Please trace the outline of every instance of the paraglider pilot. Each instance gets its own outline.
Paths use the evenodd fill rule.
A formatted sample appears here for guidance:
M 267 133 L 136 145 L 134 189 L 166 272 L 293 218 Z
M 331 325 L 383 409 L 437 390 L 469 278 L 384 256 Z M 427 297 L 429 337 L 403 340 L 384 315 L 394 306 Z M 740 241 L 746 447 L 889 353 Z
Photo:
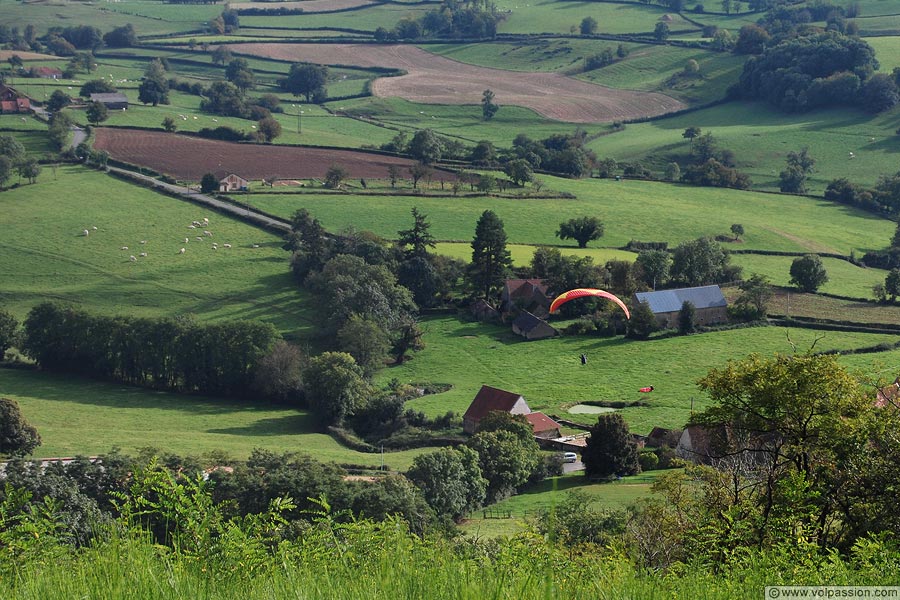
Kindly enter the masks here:
M 586 353 L 585 355 L 584 353 L 580 355 L 581 364 L 584 365 L 586 365 L 587 360 Z

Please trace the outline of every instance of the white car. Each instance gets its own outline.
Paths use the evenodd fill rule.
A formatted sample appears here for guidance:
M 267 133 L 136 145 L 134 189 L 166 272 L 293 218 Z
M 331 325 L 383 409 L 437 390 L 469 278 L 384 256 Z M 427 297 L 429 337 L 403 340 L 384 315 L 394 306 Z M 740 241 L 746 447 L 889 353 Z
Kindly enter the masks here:
M 574 463 L 578 461 L 578 455 L 574 452 L 565 452 L 563 455 L 563 462 L 568 463 Z

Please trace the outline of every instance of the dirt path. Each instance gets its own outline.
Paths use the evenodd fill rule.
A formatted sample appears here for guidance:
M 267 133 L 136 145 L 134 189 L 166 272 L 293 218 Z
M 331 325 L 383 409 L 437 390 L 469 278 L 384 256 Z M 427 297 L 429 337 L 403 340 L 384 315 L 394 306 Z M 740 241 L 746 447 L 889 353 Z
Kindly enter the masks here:
M 682 102 L 663 94 L 616 89 L 592 84 L 556 73 L 516 72 L 475 66 L 432 54 L 411 45 L 312 44 L 248 43 L 229 45 L 232 52 L 277 59 L 335 65 L 339 64 L 366 67 L 386 67 L 406 70 L 405 76 L 379 78 L 372 83 L 372 94 L 384 97 L 400 97 L 411 101 L 432 104 L 479 104 L 485 89 L 494 91 L 497 104 L 525 107 L 553 120 L 575 123 L 597 123 L 659 115 L 687 108 Z

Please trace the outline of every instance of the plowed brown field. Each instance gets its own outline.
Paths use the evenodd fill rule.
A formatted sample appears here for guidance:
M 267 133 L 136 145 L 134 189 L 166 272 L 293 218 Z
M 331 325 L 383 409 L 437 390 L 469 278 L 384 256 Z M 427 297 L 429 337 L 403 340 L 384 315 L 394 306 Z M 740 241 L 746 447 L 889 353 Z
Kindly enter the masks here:
M 415 161 L 361 152 L 283 146 L 233 143 L 160 132 L 107 128 L 96 128 L 93 148 L 107 151 L 113 159 L 151 168 L 156 171 L 186 181 L 199 181 L 205 173 L 222 171 L 239 175 L 245 179 L 258 180 L 265 178 L 296 179 L 323 178 L 330 166 L 337 165 L 345 169 L 351 178 L 387 178 L 389 166 L 394 165 L 405 171 Z
M 416 102 L 435 104 L 479 104 L 485 89 L 492 89 L 498 103 L 529 108 L 550 119 L 575 123 L 606 122 L 658 115 L 687 108 L 682 102 L 663 94 L 615 89 L 592 84 L 556 73 L 538 73 L 516 72 L 474 66 L 432 54 L 409 45 L 308 44 L 249 43 L 229 45 L 233 52 L 277 59 L 335 65 L 374 66 L 404 69 L 407 75 L 377 79 L 372 86 L 372 94 L 384 97 L 399 97 Z

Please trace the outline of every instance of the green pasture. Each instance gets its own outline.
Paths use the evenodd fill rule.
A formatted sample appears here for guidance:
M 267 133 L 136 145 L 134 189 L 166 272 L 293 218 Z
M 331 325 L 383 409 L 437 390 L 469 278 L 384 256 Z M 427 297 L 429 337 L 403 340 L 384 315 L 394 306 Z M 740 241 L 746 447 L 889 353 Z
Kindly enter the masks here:
M 501 108 L 490 121 L 483 121 L 481 105 L 448 105 L 416 103 L 399 98 L 387 98 L 367 97 L 358 99 L 334 101 L 327 104 L 331 109 L 384 124 L 388 126 L 405 130 L 412 135 L 416 129 L 430 128 L 438 134 L 463 140 L 473 145 L 480 140 L 491 140 L 497 147 L 509 146 L 518 134 L 525 133 L 535 139 L 542 139 L 558 133 L 573 133 L 577 125 L 548 120 L 530 109 L 504 105 L 502 96 L 495 99 Z M 598 133 L 606 130 L 607 126 L 588 126 L 589 133 Z
M 596 265 L 602 265 L 611 260 L 624 260 L 633 261 L 637 254 L 627 251 L 608 248 L 588 248 L 582 249 L 574 247 L 559 248 L 564 256 L 591 257 Z M 441 242 L 436 245 L 434 253 L 470 262 L 472 257 L 472 251 L 471 244 L 467 242 Z M 517 244 L 511 244 L 507 246 L 515 267 L 527 267 L 530 263 L 537 246 Z
M 889 15 L 881 15 L 869 17 L 863 16 L 853 19 L 859 25 L 860 35 L 864 36 L 881 35 L 896 35 L 900 34 L 900 14 L 893 14 Z
M 33 305 L 50 300 L 67 302 L 93 312 L 153 317 L 193 314 L 200 320 L 255 319 L 271 322 L 287 336 L 302 336 L 311 330 L 313 321 L 307 296 L 298 289 L 288 269 L 287 256 L 278 237 L 196 205 L 159 194 L 100 173 L 66 165 L 54 171 L 46 167 L 36 183 L 5 191 L 1 195 L 0 227 L 7 233 L 0 242 L 0 303 L 22 320 Z M 197 241 L 190 223 L 207 215 L 214 238 Z M 214 251 L 212 242 L 233 244 L 233 248 Z M 148 253 L 132 263 L 128 256 Z
M 422 318 L 426 347 L 405 364 L 382 371 L 378 377 L 383 383 L 394 377 L 403 382 L 436 382 L 453 384 L 450 391 L 410 401 L 407 406 L 431 415 L 443 414 L 449 410 L 463 414 L 482 384 L 523 394 L 532 409 L 588 424 L 596 420 L 596 416 L 568 413 L 567 408 L 584 401 L 643 401 L 649 405 L 625 408 L 620 411 L 634 432 L 646 434 L 655 426 L 680 427 L 690 418 L 692 398 L 695 410 L 706 408 L 709 400 L 696 388 L 696 381 L 714 367 L 723 366 L 728 359 L 741 359 L 751 351 L 767 355 L 792 352 L 791 341 L 800 352 L 808 349 L 818 337 L 815 350 L 841 349 L 845 350 L 898 341 L 896 335 L 867 334 L 761 327 L 649 340 L 644 342 L 627 340 L 620 336 L 612 338 L 566 336 L 531 342 L 513 334 L 510 327 L 462 321 L 455 316 Z M 652 394 L 641 394 L 637 390 L 650 384 L 656 388 Z M 589 358 L 586 367 L 580 364 L 579 357 L 583 352 Z
M 830 280 L 820 288 L 820 292 L 859 298 L 874 298 L 872 291 L 873 286 L 884 281 L 887 274 L 884 270 L 860 267 L 843 260 L 823 257 L 822 261 Z M 788 286 L 790 278 L 790 267 L 795 257 L 785 256 L 770 256 L 746 254 L 734 254 L 730 261 L 743 267 L 745 278 L 754 273 L 764 274 L 769 277 L 772 283 L 779 286 Z
M 544 39 L 536 38 L 513 42 L 424 44 L 419 47 L 426 51 L 467 64 L 507 70 L 532 72 L 541 71 L 566 72 L 580 70 L 583 66 L 582 62 L 585 57 L 599 53 L 603 48 L 610 46 L 615 50 L 619 43 L 613 41 L 589 39 Z M 623 43 L 631 52 L 649 46 L 641 44 Z
M 0 115 L 0 136 L 12 136 L 23 145 L 28 153 L 36 158 L 41 159 L 54 152 L 46 134 L 47 125 L 33 117 L 27 117 L 15 114 Z M 15 175 L 9 183 L 13 183 L 17 180 Z
M 461 530 L 468 535 L 483 538 L 494 538 L 502 535 L 510 536 L 527 529 L 539 514 L 563 505 L 569 500 L 569 492 L 576 490 L 587 493 L 591 507 L 597 510 L 621 510 L 639 499 L 652 493 L 650 487 L 659 475 L 666 471 L 651 471 L 608 483 L 591 483 L 584 476 L 583 472 L 576 472 L 544 480 L 527 488 L 518 494 L 493 505 L 485 511 L 475 511 L 461 525 Z M 509 513 L 510 518 L 495 518 Z
M 273 16 L 241 15 L 240 22 L 243 27 L 275 27 L 284 29 L 343 28 L 370 31 L 383 27 L 388 30 L 393 29 L 400 20 L 406 18 L 419 19 L 426 11 L 434 9 L 437 5 L 406 6 L 390 3 L 392 4 L 376 4 L 366 8 L 350 11 L 331 13 L 307 13 L 296 15 Z
M 880 66 L 879 71 L 885 73 L 890 73 L 896 67 L 900 66 L 900 37 L 894 36 L 878 36 L 876 37 L 869 37 L 864 40 L 875 50 L 876 56 Z
M 746 229 L 741 248 L 804 252 L 829 252 L 847 255 L 855 250 L 859 256 L 867 250 L 884 248 L 896 228 L 894 223 L 867 213 L 819 199 L 637 181 L 591 180 L 573 180 L 545 177 L 546 189 L 573 193 L 577 199 L 540 199 L 484 197 L 398 197 L 322 194 L 266 194 L 242 196 L 240 200 L 287 219 L 299 208 L 307 208 L 328 230 L 336 231 L 351 225 L 393 240 L 397 231 L 409 227 L 411 207 L 415 206 L 430 218 L 433 236 L 442 241 L 471 241 L 477 219 L 487 208 L 495 211 L 503 221 L 509 242 L 517 244 L 560 244 L 555 235 L 559 222 L 585 215 L 597 216 L 605 223 L 605 235 L 590 247 L 622 248 L 632 239 L 647 241 L 668 241 L 671 246 L 686 240 L 729 233 L 731 224 L 740 223 Z
M 213 451 L 223 451 L 233 458 L 245 459 L 254 448 L 309 453 L 319 461 L 380 466 L 381 455 L 356 452 L 340 445 L 330 436 L 319 433 L 313 418 L 307 411 L 276 405 L 175 394 L 36 371 L 0 369 L 0 396 L 12 398 L 18 402 L 27 420 L 37 428 L 42 438 L 42 444 L 34 453 L 35 458 L 102 454 L 117 446 L 127 453 L 133 453 L 143 447 L 155 447 L 165 452 L 196 456 Z M 385 453 L 384 462 L 391 469 L 406 470 L 414 457 L 425 449 Z
M 110 3 L 105 6 L 106 10 L 129 16 L 137 16 L 182 25 L 177 31 L 204 28 L 207 22 L 221 14 L 225 7 L 225 3 L 193 4 L 171 4 L 150 0 L 119 0 L 118 2 Z M 139 35 L 145 35 L 139 31 Z
M 531 0 L 527 3 L 516 0 L 499 0 L 496 4 L 501 13 L 510 12 L 499 25 L 498 32 L 508 34 L 541 33 L 569 33 L 574 25 L 577 34 L 581 21 L 586 17 L 593 17 L 598 23 L 598 33 L 607 34 L 645 33 L 653 31 L 656 24 L 664 14 L 669 14 L 672 20 L 667 23 L 672 30 L 696 29 L 694 25 L 684 20 L 681 16 L 662 7 L 635 3 L 614 3 L 547 0 Z
M 882 15 L 895 15 L 900 14 L 900 2 L 897 0 L 861 0 L 853 3 L 859 6 L 859 17 L 870 17 Z
M 142 2 L 134 0 L 125 0 L 117 4 L 112 3 L 72 2 L 65 0 L 49 0 L 45 2 L 31 2 L 25 3 L 14 0 L 0 0 L 0 24 L 18 27 L 21 32 L 29 24 L 34 25 L 39 36 L 44 35 L 49 27 L 87 24 L 97 27 L 103 32 L 131 23 L 139 36 L 150 35 L 161 35 L 194 29 L 200 26 L 200 23 L 191 24 L 184 22 L 178 17 L 186 7 L 150 2 Z M 153 18 L 136 14 L 126 14 L 129 3 L 135 10 L 142 6 L 154 6 L 166 12 L 167 18 Z M 221 12 L 221 7 L 206 6 L 207 11 Z
M 634 50 L 624 59 L 608 66 L 585 73 L 578 78 L 615 88 L 662 92 L 688 103 L 704 104 L 724 97 L 728 88 L 736 81 L 742 69 L 745 58 L 727 53 L 717 53 L 699 49 L 668 46 L 648 45 Z M 700 68 L 700 76 L 683 77 L 682 71 L 689 60 L 696 60 Z
M 812 193 L 822 194 L 829 181 L 842 177 L 863 185 L 874 185 L 880 175 L 896 172 L 900 141 L 895 132 L 900 124 L 900 107 L 875 116 L 850 108 L 820 110 L 799 114 L 782 113 L 761 102 L 730 102 L 725 104 L 685 114 L 638 124 L 629 124 L 623 131 L 595 139 L 589 144 L 599 157 L 612 157 L 621 162 L 638 161 L 660 174 L 671 160 L 686 160 L 689 156 L 689 141 L 681 136 L 687 127 L 700 127 L 703 134 L 711 132 L 720 147 L 733 151 L 739 169 L 749 174 L 755 189 L 778 190 L 778 172 L 784 169 L 787 153 L 808 147 L 810 156 L 817 161 L 807 186 Z
M 729 30 L 732 34 L 736 35 L 742 26 L 749 24 L 755 24 L 762 14 L 747 12 L 726 14 L 721 11 L 721 2 L 704 3 L 704 5 L 709 12 L 698 13 L 694 11 L 694 6 L 682 12 L 687 16 L 694 21 L 701 23 L 705 26 L 711 25 L 723 29 Z

